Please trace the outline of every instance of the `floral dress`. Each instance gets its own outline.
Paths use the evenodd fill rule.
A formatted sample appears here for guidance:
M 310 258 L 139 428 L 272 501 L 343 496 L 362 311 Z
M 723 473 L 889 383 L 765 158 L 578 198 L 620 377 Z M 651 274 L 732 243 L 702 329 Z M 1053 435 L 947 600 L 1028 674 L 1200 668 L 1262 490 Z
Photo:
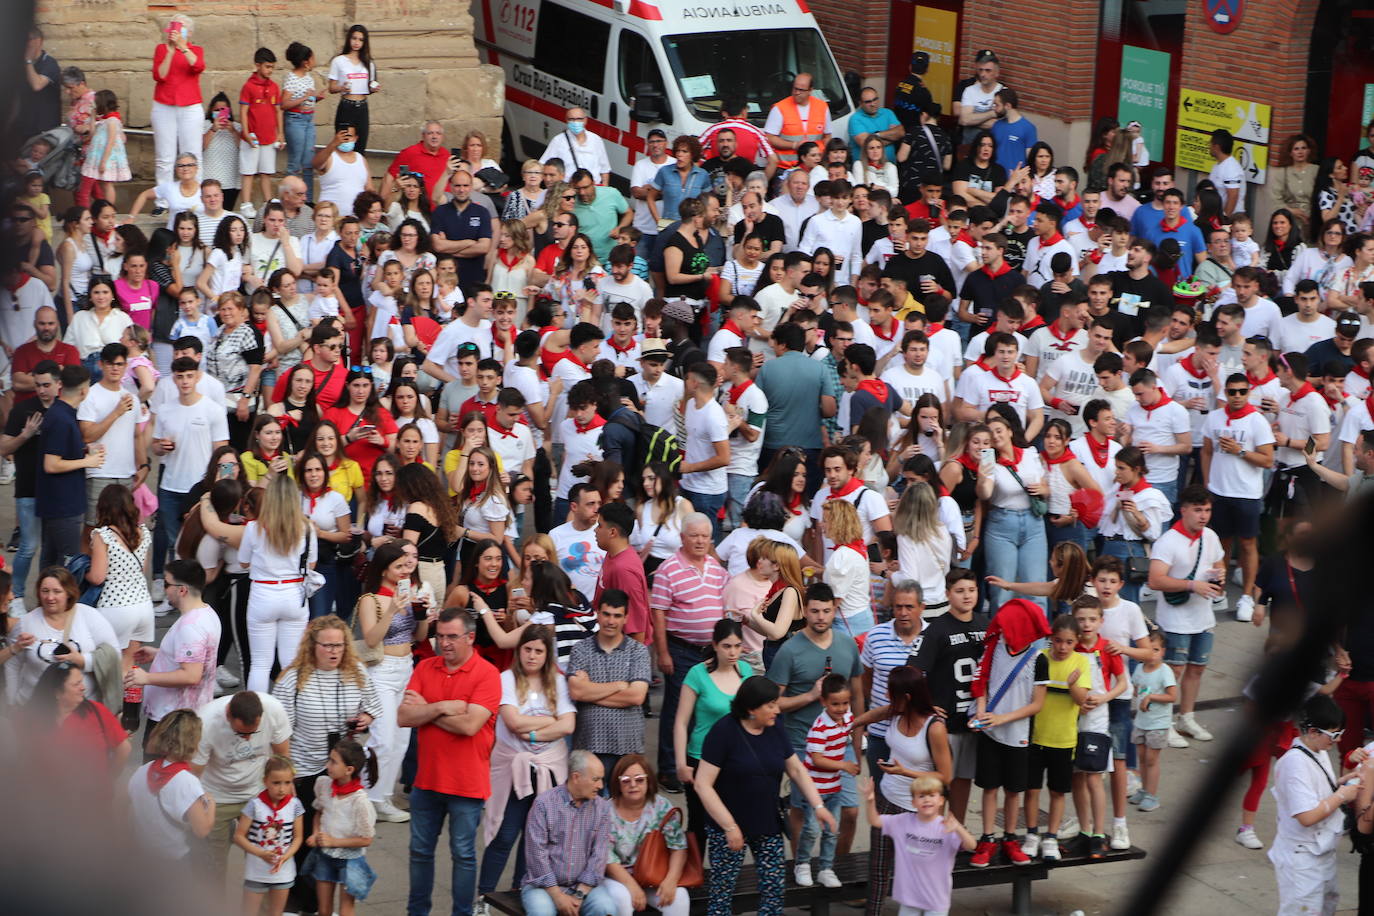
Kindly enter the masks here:
M 116 111 L 99 120 L 94 127 L 81 170 L 83 176 L 109 182 L 127 181 L 131 179 L 131 172 L 119 115 Z M 108 148 L 110 152 L 104 170 L 99 168 Z
M 619 864 L 632 871 L 642 843 L 647 834 L 657 828 L 664 818 L 675 806 L 663 793 L 657 793 L 651 804 L 646 804 L 637 821 L 625 821 L 613 807 L 611 822 L 611 846 L 607 862 Z M 683 819 L 679 816 L 668 821 L 664 828 L 664 837 L 669 850 L 687 849 L 687 845 L 683 827 Z

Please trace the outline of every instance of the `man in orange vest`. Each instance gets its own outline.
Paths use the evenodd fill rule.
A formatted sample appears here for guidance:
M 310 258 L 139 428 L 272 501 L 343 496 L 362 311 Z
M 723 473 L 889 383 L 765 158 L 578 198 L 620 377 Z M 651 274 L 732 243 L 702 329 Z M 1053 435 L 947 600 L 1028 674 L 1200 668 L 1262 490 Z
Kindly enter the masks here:
M 764 133 L 778 155 L 780 165 L 789 168 L 797 165 L 797 148 L 807 141 L 814 141 L 824 147 L 831 135 L 831 120 L 828 105 L 824 100 L 812 95 L 813 80 L 811 74 L 803 72 L 796 75 L 793 81 L 791 95 L 772 106 L 764 127 Z

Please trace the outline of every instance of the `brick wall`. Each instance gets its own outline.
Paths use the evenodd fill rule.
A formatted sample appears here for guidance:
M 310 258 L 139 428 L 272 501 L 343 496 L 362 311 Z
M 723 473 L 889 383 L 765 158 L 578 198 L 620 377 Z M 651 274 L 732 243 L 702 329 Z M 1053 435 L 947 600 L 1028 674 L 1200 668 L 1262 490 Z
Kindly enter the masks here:
M 890 28 L 890 0 L 810 0 L 809 5 L 842 70 L 856 70 L 868 81 L 880 81 L 884 79 L 887 62 L 887 39 Z

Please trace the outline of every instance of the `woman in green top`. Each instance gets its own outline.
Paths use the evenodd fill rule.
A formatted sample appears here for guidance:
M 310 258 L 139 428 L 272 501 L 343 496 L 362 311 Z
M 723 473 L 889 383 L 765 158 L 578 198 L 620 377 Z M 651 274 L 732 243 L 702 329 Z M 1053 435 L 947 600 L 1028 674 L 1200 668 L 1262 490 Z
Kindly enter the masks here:
M 712 636 L 712 657 L 692 667 L 684 680 L 674 725 L 674 743 L 678 776 L 683 784 L 686 797 L 689 829 L 705 844 L 705 810 L 693 787 L 693 774 L 700 757 L 702 745 L 706 735 L 715 724 L 729 713 L 731 701 L 745 679 L 753 673 L 749 664 L 741 659 L 744 648 L 742 623 L 726 618 L 716 621 Z M 692 730 L 688 739 L 689 723 Z

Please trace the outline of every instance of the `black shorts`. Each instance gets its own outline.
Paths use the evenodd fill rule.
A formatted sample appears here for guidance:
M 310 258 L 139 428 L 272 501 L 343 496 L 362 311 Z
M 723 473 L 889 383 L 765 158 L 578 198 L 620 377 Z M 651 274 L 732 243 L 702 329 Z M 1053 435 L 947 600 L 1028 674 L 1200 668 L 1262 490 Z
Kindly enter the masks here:
M 1228 497 L 1212 494 L 1212 515 L 1209 526 L 1223 540 L 1235 537 L 1247 539 L 1258 537 L 1260 528 L 1260 517 L 1263 500 L 1259 499 Z
M 1051 792 L 1066 794 L 1072 792 L 1072 783 L 1074 748 L 1053 748 L 1032 744 L 1029 748 L 1028 788 L 1041 788 L 1047 783 Z
M 1000 789 L 1010 793 L 1019 793 L 1026 790 L 1029 772 L 1029 746 L 1014 747 L 1003 744 L 980 732 L 977 736 L 977 757 L 974 782 L 980 789 Z

